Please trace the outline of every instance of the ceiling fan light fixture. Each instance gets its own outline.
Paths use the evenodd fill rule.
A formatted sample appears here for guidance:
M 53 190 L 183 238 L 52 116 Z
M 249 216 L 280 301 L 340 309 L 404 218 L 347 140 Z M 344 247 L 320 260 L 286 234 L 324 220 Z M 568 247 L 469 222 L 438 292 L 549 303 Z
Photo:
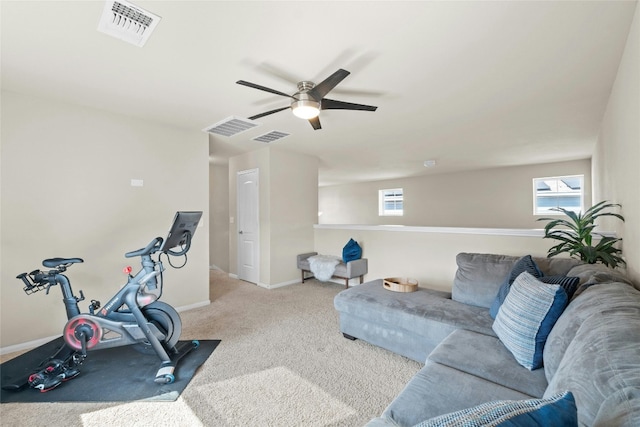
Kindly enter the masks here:
M 292 103 L 291 107 L 294 115 L 302 119 L 310 119 L 314 118 L 318 116 L 320 111 L 320 103 L 316 101 L 312 100 L 297 100 Z
M 330 76 L 317 85 L 309 81 L 302 81 L 297 84 L 298 91 L 292 95 L 273 89 L 243 80 L 236 81 L 236 83 L 245 86 L 291 99 L 289 106 L 268 111 L 249 117 L 249 119 L 253 120 L 291 108 L 295 116 L 309 121 L 314 130 L 318 130 L 322 128 L 318 117 L 321 110 L 343 110 L 376 111 L 378 107 L 368 105 L 358 104 L 324 98 L 328 93 L 346 77 L 351 73 L 343 69 L 339 69 Z

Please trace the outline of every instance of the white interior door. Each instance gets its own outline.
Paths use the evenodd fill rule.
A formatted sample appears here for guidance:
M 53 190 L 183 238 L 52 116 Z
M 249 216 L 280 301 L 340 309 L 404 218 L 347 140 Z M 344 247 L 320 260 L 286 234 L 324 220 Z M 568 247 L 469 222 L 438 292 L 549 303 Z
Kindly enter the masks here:
M 238 172 L 237 181 L 237 228 L 238 238 L 237 242 L 238 252 L 238 278 L 242 280 L 257 284 L 259 279 L 259 215 L 258 208 L 259 194 L 258 169 L 244 171 Z

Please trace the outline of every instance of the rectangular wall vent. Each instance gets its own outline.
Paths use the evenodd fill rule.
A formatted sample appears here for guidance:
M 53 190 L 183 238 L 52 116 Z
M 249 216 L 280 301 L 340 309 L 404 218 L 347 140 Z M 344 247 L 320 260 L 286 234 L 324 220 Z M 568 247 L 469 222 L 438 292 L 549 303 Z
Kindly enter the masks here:
M 221 121 L 202 130 L 206 132 L 230 137 L 260 125 L 260 123 L 256 121 L 248 119 L 231 116 Z
M 274 130 L 268 133 L 261 135 L 257 137 L 253 138 L 253 140 L 266 143 L 270 143 L 275 141 L 286 137 L 290 135 L 290 134 Z
M 107 0 L 105 4 L 101 18 L 98 24 L 98 31 L 102 32 L 109 35 L 140 47 L 144 45 L 161 19 L 160 17 L 124 0 Z

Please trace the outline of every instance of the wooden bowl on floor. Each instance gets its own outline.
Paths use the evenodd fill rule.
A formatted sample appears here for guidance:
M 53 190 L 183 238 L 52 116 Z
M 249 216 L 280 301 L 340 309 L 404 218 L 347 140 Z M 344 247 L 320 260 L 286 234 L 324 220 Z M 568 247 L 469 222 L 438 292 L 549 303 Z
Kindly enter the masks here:
M 395 277 L 391 278 L 387 278 L 383 279 L 383 287 L 388 290 L 396 292 L 413 292 L 417 290 L 418 286 L 418 281 L 414 279 L 401 277 Z

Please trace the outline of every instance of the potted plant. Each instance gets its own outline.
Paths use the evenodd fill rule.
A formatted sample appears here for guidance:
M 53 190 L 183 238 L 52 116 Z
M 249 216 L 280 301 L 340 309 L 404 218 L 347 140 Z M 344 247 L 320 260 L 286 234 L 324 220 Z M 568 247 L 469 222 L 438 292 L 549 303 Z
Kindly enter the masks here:
M 544 227 L 545 233 L 544 238 L 551 238 L 561 242 L 549 249 L 547 257 L 552 257 L 566 252 L 572 257 L 576 257 L 589 264 L 600 262 L 607 266 L 614 268 L 619 265 L 627 264 L 621 256 L 622 251 L 613 245 L 623 239 L 604 236 L 593 231 L 596 226 L 594 223 L 597 218 L 603 216 L 612 216 L 618 218 L 624 222 L 624 216 L 608 210 L 622 206 L 603 201 L 594 205 L 583 213 L 577 213 L 560 207 L 551 209 L 565 214 L 567 218 L 539 218 L 538 221 L 551 221 Z M 593 247 L 594 234 L 598 240 Z

